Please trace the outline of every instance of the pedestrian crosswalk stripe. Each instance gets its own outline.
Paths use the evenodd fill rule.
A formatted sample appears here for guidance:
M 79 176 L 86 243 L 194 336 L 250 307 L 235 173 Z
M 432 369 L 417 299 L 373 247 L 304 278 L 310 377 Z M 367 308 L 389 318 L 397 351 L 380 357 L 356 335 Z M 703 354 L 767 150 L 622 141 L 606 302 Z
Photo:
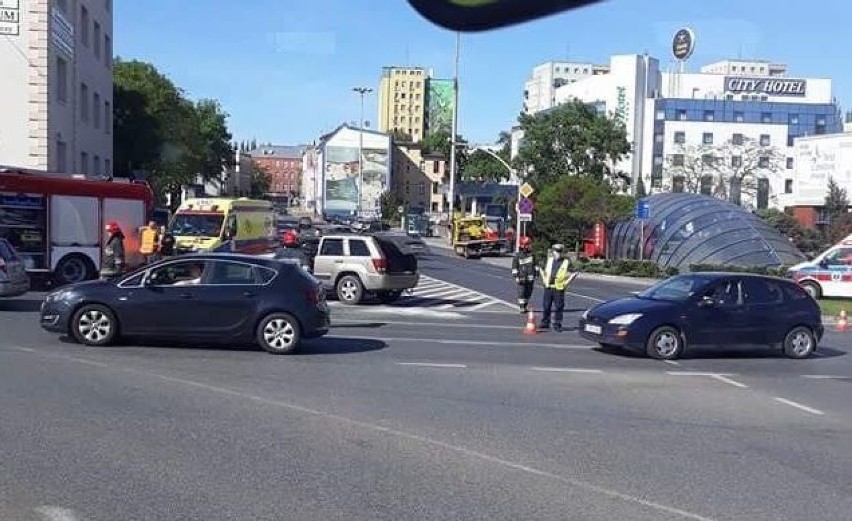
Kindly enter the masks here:
M 440 310 L 449 310 L 453 309 L 469 311 L 478 311 L 482 310 L 495 311 L 499 309 L 506 310 L 506 308 L 515 309 L 508 303 L 468 288 L 430 277 L 421 275 L 419 283 L 413 290 L 407 292 L 397 301 L 388 306 L 393 307 L 419 307 L 432 308 Z

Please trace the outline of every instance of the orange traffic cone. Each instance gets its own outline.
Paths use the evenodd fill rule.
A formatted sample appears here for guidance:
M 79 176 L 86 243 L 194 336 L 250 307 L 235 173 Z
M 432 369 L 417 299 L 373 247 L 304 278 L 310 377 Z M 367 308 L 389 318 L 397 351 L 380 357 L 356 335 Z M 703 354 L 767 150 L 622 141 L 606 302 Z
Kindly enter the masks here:
M 537 327 L 535 323 L 535 317 L 534 312 L 531 308 L 528 314 L 527 321 L 523 333 L 529 335 L 533 335 L 537 334 Z
M 837 331 L 846 331 L 848 327 L 847 314 L 845 310 L 846 309 L 842 309 L 838 316 L 836 328 Z

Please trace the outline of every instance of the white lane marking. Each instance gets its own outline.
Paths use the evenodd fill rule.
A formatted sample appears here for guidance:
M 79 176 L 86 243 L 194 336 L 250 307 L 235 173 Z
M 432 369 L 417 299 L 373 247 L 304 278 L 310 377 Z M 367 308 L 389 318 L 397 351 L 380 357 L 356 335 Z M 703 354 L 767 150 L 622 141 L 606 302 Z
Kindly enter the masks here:
M 606 302 L 606 300 L 577 293 L 568 291 L 565 291 L 566 294 L 589 300 L 594 302 L 601 303 Z
M 42 506 L 35 509 L 35 511 L 43 517 L 47 521 L 77 521 L 80 519 L 72 510 L 68 509 L 50 506 Z
M 584 374 L 602 374 L 603 370 L 596 369 L 568 368 L 552 367 L 533 367 L 530 369 L 534 371 L 547 372 L 573 373 Z
M 802 378 L 811 379 L 847 379 L 852 378 L 847 376 L 829 375 L 801 375 Z
M 274 407 L 317 417 L 330 421 L 347 424 L 367 430 L 421 443 L 518 471 L 628 503 L 644 506 L 649 509 L 674 515 L 695 521 L 716 521 L 710 518 L 671 506 L 634 496 L 582 480 L 557 474 L 478 451 L 425 436 L 339 415 L 289 402 L 275 400 L 265 397 L 183 378 L 173 377 L 149 371 L 127 368 L 112 364 L 106 364 L 111 368 L 128 373 L 157 379 L 224 395 L 239 398 Z M 39 353 L 43 356 L 76 362 L 80 359 L 68 356 L 45 353 Z M 51 521 L 77 521 L 73 518 L 50 520 Z
M 499 303 L 497 302 L 492 300 L 487 302 L 480 304 L 477 305 L 467 309 L 467 311 L 478 311 L 487 307 Z
M 446 295 L 458 290 L 454 288 L 441 288 L 439 289 L 430 290 L 422 292 L 418 292 L 416 289 L 412 294 L 413 297 L 422 298 L 437 297 Z
M 408 366 L 424 367 L 435 368 L 467 368 L 467 366 L 463 364 L 450 364 L 438 363 L 416 362 L 398 362 L 397 365 Z
M 345 339 L 397 342 L 403 342 L 430 343 L 452 345 L 465 345 L 489 347 L 522 347 L 531 348 L 542 347 L 558 349 L 575 350 L 591 350 L 596 345 L 568 344 L 538 343 L 491 341 L 455 340 L 427 338 L 401 337 L 380 337 L 358 336 L 347 335 L 339 338 Z M 338 338 L 333 336 L 323 338 Z
M 793 407 L 812 414 L 817 415 L 824 415 L 824 412 L 819 410 L 784 398 L 778 397 L 773 398 L 780 403 Z
M 483 297 L 486 297 L 494 301 L 514 309 L 517 305 L 507 301 L 494 297 L 490 295 L 479 292 Z M 465 289 L 470 290 L 469 288 L 448 282 L 426 276 L 422 276 L 421 279 L 423 279 L 441 282 L 441 283 L 461 289 Z M 507 278 L 506 280 L 512 280 Z
M 743 388 L 748 388 L 748 386 L 722 375 L 712 375 L 711 377 L 717 380 L 736 387 Z
M 670 365 L 679 366 L 680 364 L 679 362 L 671 360 L 664 360 L 664 363 L 666 363 Z
M 396 321 L 380 320 L 380 324 L 391 325 L 414 326 L 428 327 L 428 326 L 444 328 L 445 327 L 465 328 L 474 329 L 502 329 L 522 331 L 523 327 L 522 323 L 516 326 L 461 323 L 414 322 L 408 321 Z M 346 328 L 357 327 L 362 324 L 369 324 L 373 322 L 353 320 L 332 324 L 332 328 Z
M 461 320 L 468 317 L 456 312 L 438 311 L 431 308 L 413 306 L 383 307 L 373 307 L 365 306 L 357 308 L 357 312 L 361 312 L 369 314 L 386 314 L 390 313 L 400 316 L 408 316 L 428 318 Z M 334 308 L 346 310 L 352 310 L 351 306 L 335 303 Z
M 15 347 L 15 349 L 20 351 L 33 353 L 37 351 L 36 350 L 31 348 L 23 347 L 18 347 Z

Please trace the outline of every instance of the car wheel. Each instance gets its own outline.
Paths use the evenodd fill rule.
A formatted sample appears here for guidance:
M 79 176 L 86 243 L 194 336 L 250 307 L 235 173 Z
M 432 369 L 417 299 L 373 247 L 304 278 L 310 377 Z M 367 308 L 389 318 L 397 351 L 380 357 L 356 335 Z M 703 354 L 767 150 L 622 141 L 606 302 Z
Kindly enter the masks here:
M 809 282 L 802 282 L 801 285 L 806 292 L 815 300 L 818 300 L 822 295 L 822 291 L 820 286 L 816 283 L 807 281 Z
M 118 324 L 113 312 L 105 306 L 92 304 L 81 307 L 73 316 L 71 324 L 71 332 L 73 337 L 77 342 L 89 346 L 104 346 L 113 342 L 117 336 Z
M 291 315 L 284 313 L 273 313 L 264 318 L 258 326 L 256 334 L 258 343 L 263 349 L 272 354 L 289 354 L 294 352 L 299 346 L 301 335 L 299 324 Z
M 817 341 L 813 332 L 810 328 L 803 326 L 797 326 L 790 330 L 785 337 L 783 345 L 783 350 L 785 355 L 790 358 L 797 359 L 802 359 L 807 358 L 813 354 L 817 346 Z
M 397 301 L 401 296 L 403 292 L 396 290 L 394 291 L 387 291 L 379 293 L 379 299 L 381 303 L 386 304 L 392 303 Z
M 59 261 L 53 275 L 54 282 L 58 285 L 65 285 L 80 282 L 95 278 L 95 270 L 89 259 L 81 255 L 68 255 Z
M 646 347 L 646 352 L 649 357 L 661 360 L 672 360 L 676 359 L 681 355 L 684 348 L 684 341 L 682 336 L 678 330 L 669 326 L 663 326 L 653 331 L 649 337 Z
M 348 275 L 341 278 L 336 285 L 336 291 L 339 300 L 345 304 L 355 305 L 361 302 L 363 295 L 363 285 L 357 276 Z

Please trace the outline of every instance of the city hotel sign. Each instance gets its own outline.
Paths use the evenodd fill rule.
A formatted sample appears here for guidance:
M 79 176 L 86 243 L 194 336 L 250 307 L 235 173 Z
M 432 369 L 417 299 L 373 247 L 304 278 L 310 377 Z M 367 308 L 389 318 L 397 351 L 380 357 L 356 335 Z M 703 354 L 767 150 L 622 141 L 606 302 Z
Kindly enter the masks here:
M 787 96 L 802 97 L 806 95 L 806 91 L 807 81 L 802 79 L 771 78 L 727 77 L 725 77 L 725 91 L 738 94 L 763 94 L 771 96 Z

